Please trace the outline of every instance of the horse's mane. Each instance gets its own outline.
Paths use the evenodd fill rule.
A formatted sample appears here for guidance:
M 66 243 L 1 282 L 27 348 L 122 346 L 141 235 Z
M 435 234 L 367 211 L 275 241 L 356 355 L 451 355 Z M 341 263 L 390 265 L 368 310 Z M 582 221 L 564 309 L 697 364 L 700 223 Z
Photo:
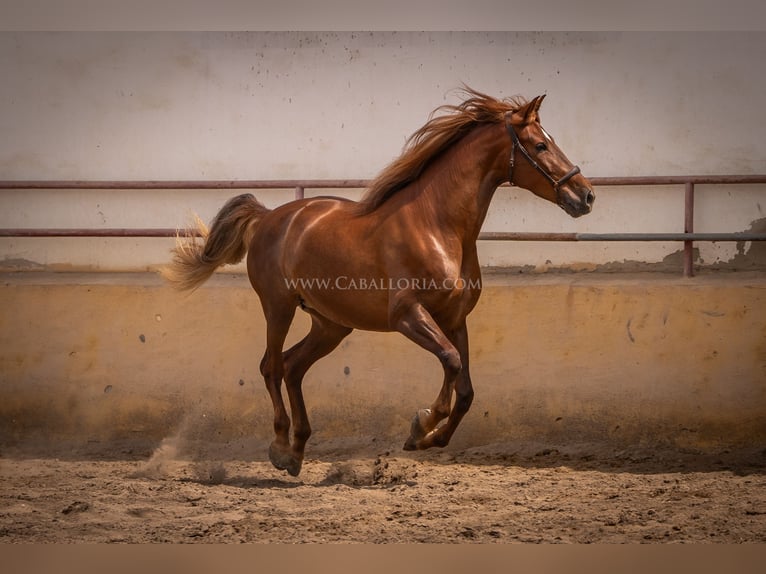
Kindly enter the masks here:
M 371 183 L 367 191 L 359 203 L 360 213 L 369 213 L 378 208 L 397 192 L 415 180 L 436 157 L 475 127 L 482 124 L 503 122 L 506 113 L 515 111 L 528 102 L 519 96 L 499 100 L 464 86 L 460 91 L 465 97 L 464 101 L 458 105 L 442 105 L 430 114 L 428 122 L 410 136 L 407 140 L 401 155 L 384 169 Z

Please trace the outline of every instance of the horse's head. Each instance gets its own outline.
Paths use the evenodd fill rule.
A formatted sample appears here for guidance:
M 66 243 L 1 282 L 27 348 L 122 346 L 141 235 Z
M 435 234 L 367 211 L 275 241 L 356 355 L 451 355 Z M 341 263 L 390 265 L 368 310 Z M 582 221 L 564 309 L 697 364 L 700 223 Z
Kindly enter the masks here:
M 506 127 L 511 140 L 509 183 L 530 190 L 535 194 L 560 206 L 572 217 L 579 217 L 591 212 L 595 197 L 590 182 L 580 172 L 579 167 L 573 165 L 548 133 L 540 126 L 539 109 L 545 95 L 535 98 L 515 111 L 506 114 Z

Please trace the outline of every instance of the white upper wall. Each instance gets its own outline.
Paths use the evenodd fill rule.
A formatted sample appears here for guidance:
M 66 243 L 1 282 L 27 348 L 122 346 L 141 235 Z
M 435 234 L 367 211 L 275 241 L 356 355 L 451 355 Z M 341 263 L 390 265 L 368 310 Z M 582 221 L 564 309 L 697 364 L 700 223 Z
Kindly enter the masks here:
M 589 176 L 765 173 L 766 76 L 758 72 L 766 59 L 766 33 L 661 33 L 406 32 L 102 33 L 19 33 L 0 33 L 0 179 L 226 179 L 371 178 L 400 152 L 407 136 L 423 124 L 438 105 L 457 102 L 451 90 L 464 83 L 495 96 L 548 94 L 541 113 L 543 124 L 573 161 Z M 582 231 L 682 231 L 682 199 L 676 189 L 663 192 L 601 190 L 592 216 L 577 221 L 524 192 L 503 190 L 496 197 L 484 230 Z M 222 201 L 190 203 L 180 195 L 102 193 L 93 212 L 57 205 L 64 196 L 55 192 L 0 193 L 0 227 L 88 225 L 91 218 L 106 226 L 170 227 L 183 224 L 192 209 L 209 219 Z M 761 217 L 762 191 L 728 194 L 722 204 L 698 205 L 702 223 L 740 231 Z M 569 251 L 558 264 L 628 260 L 657 261 L 679 245 L 645 245 L 637 246 L 556 246 L 555 252 Z M 541 264 L 550 258 L 551 244 L 520 248 L 501 245 L 483 246 L 484 262 L 491 265 Z M 0 257 L 53 262 L 28 242 L 16 239 L 0 241 Z M 92 266 L 108 269 L 117 265 L 103 252 Z M 725 247 L 704 246 L 718 251 L 707 258 L 727 257 Z M 154 263 L 137 255 L 135 266 Z M 42 202 L 48 211 L 31 208 Z
M 766 172 L 766 154 L 761 153 L 766 107 L 762 105 L 766 76 L 754 72 L 766 59 L 766 33 L 303 33 L 253 33 L 0 33 L 0 131 L 0 173 L 7 179 L 107 178 L 308 178 L 371 177 L 399 152 L 406 136 L 423 124 L 434 107 L 455 99 L 448 91 L 464 82 L 494 96 L 549 94 L 543 109 L 543 122 L 563 147 L 589 174 L 611 175 Z

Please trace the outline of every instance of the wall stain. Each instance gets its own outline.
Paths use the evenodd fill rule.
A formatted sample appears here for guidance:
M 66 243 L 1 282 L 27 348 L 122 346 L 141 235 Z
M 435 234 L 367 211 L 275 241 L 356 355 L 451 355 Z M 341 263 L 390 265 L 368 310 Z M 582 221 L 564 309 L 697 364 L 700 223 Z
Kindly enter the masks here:
M 660 262 L 647 262 L 635 260 L 614 261 L 602 264 L 575 263 L 566 265 L 537 267 L 533 265 L 512 266 L 504 267 L 485 267 L 482 269 L 489 272 L 496 271 L 524 274 L 566 273 L 620 273 L 643 272 L 668 273 L 681 273 L 683 269 L 683 262 L 684 252 L 682 248 L 667 255 Z M 708 264 L 701 260 L 699 248 L 695 247 L 693 251 L 693 258 L 695 269 L 738 272 L 747 271 L 766 271 L 766 241 L 755 241 L 749 242 L 741 241 L 736 243 L 737 253 L 732 259 Z M 762 218 L 753 221 L 750 226 L 744 233 L 761 234 L 766 233 L 766 218 Z
M 745 271 L 748 270 L 762 270 L 766 269 L 766 242 L 762 241 L 756 241 L 750 242 L 750 248 L 746 250 L 746 245 L 748 242 L 741 241 L 736 243 L 737 253 L 730 261 L 724 262 L 717 262 L 709 267 L 718 270 Z M 753 221 L 745 233 L 760 234 L 766 233 L 766 218 L 761 218 Z

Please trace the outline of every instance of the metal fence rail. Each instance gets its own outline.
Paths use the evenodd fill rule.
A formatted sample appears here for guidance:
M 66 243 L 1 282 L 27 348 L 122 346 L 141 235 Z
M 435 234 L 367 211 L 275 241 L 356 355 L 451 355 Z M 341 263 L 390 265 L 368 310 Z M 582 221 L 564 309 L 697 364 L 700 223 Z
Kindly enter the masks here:
M 484 232 L 479 235 L 479 240 L 504 241 L 679 241 L 684 242 L 684 276 L 693 276 L 693 242 L 698 241 L 766 241 L 766 234 L 736 232 L 726 233 L 694 233 L 694 192 L 697 185 L 766 184 L 766 175 L 714 175 L 710 176 L 651 176 L 629 177 L 599 177 L 589 178 L 594 187 L 617 186 L 685 186 L 684 233 L 599 233 L 517 232 Z M 359 179 L 308 179 L 304 180 L 41 180 L 0 180 L 0 190 L 69 190 L 74 189 L 89 190 L 175 190 L 182 189 L 221 190 L 292 189 L 297 200 L 303 198 L 306 189 L 365 189 L 371 180 Z M 0 228 L 0 237 L 174 237 L 180 230 L 165 228 L 144 229 L 136 228 Z

